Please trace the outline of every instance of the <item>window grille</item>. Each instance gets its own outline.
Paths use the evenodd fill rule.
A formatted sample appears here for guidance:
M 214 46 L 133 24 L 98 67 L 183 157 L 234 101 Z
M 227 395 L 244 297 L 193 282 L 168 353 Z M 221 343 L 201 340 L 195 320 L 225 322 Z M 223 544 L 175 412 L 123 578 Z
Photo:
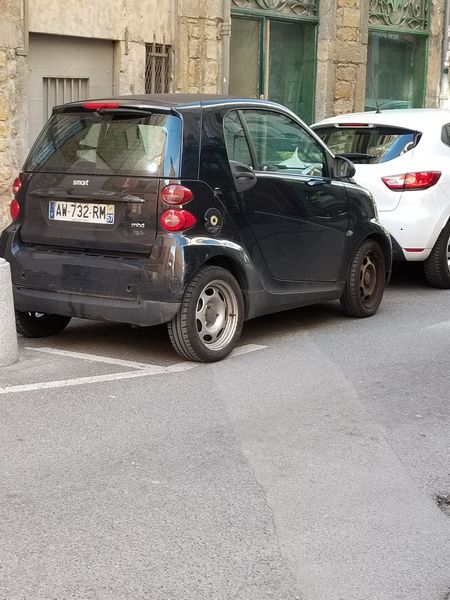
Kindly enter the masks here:
M 57 78 L 43 77 L 43 102 L 44 122 L 50 117 L 53 107 L 57 105 L 69 102 L 76 101 L 88 98 L 88 88 L 89 78 Z
M 394 1 L 378 0 L 369 0 L 369 25 L 373 28 L 381 28 L 400 31 L 416 31 L 427 32 L 429 27 L 430 4 L 429 0 L 398 0 Z
M 319 0 L 232 0 L 232 13 L 240 12 L 244 13 L 247 11 L 264 11 L 275 16 L 277 13 L 291 18 L 308 19 L 317 21 L 319 13 Z
M 146 45 L 145 87 L 145 93 L 166 93 L 170 91 L 171 50 L 171 46 L 164 44 L 158 44 L 154 42 Z

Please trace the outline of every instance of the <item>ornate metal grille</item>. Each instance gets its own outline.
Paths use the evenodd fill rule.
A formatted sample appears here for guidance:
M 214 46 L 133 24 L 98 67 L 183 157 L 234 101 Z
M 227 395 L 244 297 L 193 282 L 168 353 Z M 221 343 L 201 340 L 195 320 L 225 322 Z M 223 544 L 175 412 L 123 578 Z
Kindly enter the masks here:
M 427 31 L 429 23 L 429 0 L 369 0 L 369 24 L 373 26 L 379 26 L 385 28 L 407 31 L 415 30 L 420 31 Z
M 164 44 L 158 44 L 154 42 L 146 45 L 145 87 L 145 93 L 165 93 L 170 91 L 171 52 L 171 46 Z
M 286 16 L 309 18 L 318 18 L 318 0 L 232 0 L 232 4 L 239 9 L 262 10 L 280 13 Z

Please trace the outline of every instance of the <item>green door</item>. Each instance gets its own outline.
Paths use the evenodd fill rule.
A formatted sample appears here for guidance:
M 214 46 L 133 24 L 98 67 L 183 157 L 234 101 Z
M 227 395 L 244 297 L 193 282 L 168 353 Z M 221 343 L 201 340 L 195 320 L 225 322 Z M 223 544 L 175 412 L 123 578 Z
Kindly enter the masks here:
M 312 23 L 264 18 L 253 18 L 233 17 L 231 36 L 229 94 L 245 97 L 263 97 L 280 103 L 288 107 L 310 124 L 313 119 L 315 76 L 316 25 Z

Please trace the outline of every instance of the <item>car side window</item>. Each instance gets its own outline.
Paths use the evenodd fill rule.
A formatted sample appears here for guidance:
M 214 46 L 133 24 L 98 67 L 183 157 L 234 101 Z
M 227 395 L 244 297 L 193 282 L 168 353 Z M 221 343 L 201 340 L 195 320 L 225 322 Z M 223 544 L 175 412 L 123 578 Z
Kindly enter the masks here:
M 266 171 L 290 170 L 301 174 L 317 176 L 326 176 L 328 172 L 327 159 L 326 154 L 321 145 L 315 140 L 313 136 L 300 125 L 286 115 L 266 110 L 244 110 L 243 114 L 254 146 L 258 163 L 256 169 Z
M 238 162 L 250 167 L 253 167 L 253 165 L 250 151 L 244 130 L 238 114 L 235 110 L 227 114 L 224 119 L 224 134 L 226 147 L 229 160 Z

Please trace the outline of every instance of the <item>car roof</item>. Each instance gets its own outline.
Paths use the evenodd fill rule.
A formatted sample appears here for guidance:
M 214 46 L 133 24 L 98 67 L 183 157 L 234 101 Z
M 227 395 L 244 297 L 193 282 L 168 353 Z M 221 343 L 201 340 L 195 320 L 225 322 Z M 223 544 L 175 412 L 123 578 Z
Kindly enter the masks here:
M 149 94 L 135 95 L 113 96 L 106 98 L 98 98 L 79 101 L 61 105 L 54 107 L 54 112 L 61 112 L 69 108 L 75 108 L 90 102 L 117 102 L 124 106 L 139 108 L 143 108 L 160 107 L 167 110 L 189 108 L 200 108 L 205 106 L 224 105 L 230 104 L 234 106 L 239 105 L 245 106 L 254 105 L 260 107 L 272 108 L 276 107 L 288 111 L 289 109 L 274 102 L 252 98 L 235 97 L 226 95 L 206 94 L 172 93 L 165 94 Z
M 338 123 L 353 123 L 363 124 L 363 123 L 394 126 L 407 128 L 417 131 L 424 131 L 430 128 L 441 127 L 446 123 L 450 123 L 450 110 L 441 108 L 418 108 L 416 109 L 398 109 L 384 110 L 379 112 L 371 111 L 340 115 L 325 119 L 312 125 L 313 128 Z
M 152 106 L 156 104 L 160 104 L 173 107 L 187 106 L 208 104 L 235 100 L 234 98 L 225 95 L 207 94 L 179 93 L 166 93 L 162 94 L 153 94 L 131 95 L 119 96 L 111 98 L 111 100 L 122 101 Z

